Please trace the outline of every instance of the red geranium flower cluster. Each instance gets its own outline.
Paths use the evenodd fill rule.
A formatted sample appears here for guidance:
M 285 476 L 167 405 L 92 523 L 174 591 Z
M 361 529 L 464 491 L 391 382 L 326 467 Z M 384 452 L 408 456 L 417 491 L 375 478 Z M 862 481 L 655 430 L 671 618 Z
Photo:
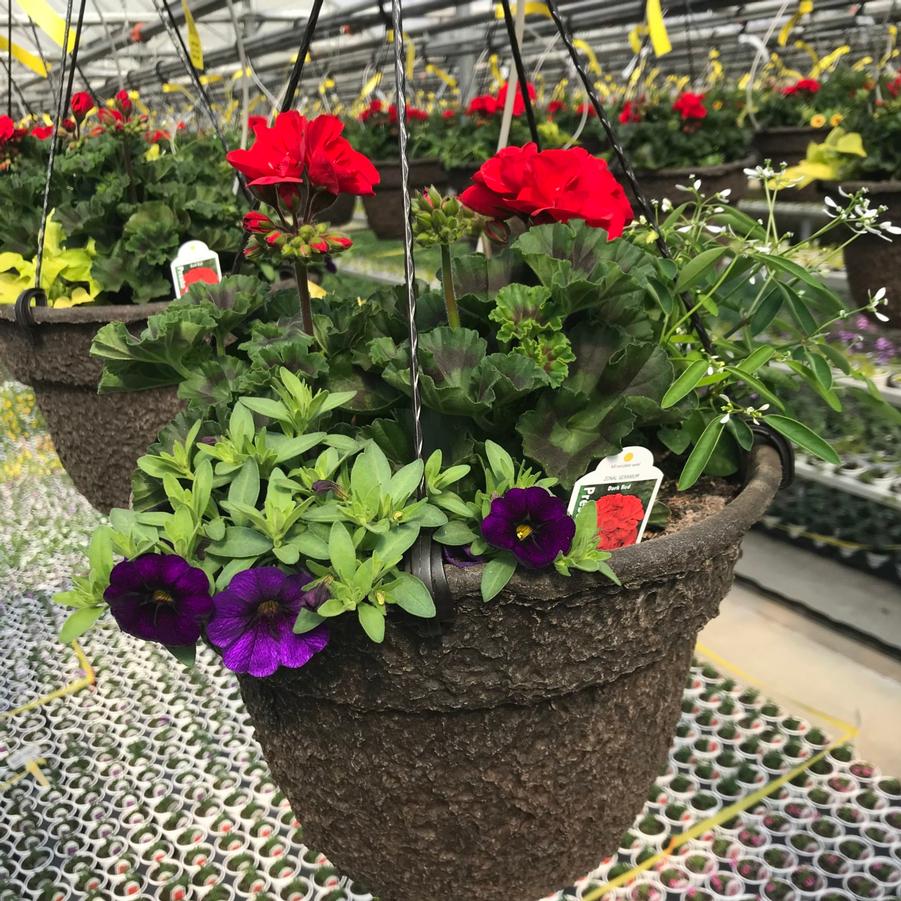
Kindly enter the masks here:
M 604 550 L 610 550 L 635 544 L 638 538 L 638 530 L 643 519 L 645 511 L 641 500 L 636 496 L 617 493 L 603 496 L 596 501 L 596 510 L 599 539 L 598 548 Z
M 395 104 L 386 105 L 379 99 L 371 101 L 368 107 L 360 113 L 359 120 L 365 123 L 371 120 L 386 118 L 391 125 L 398 123 L 398 112 Z M 406 121 L 426 121 L 430 116 L 427 111 L 416 107 L 406 106 Z
M 893 98 L 897 98 L 901 92 L 901 74 L 894 79 L 886 84 L 886 89 Z
M 279 114 L 272 127 L 256 125 L 254 143 L 249 149 L 232 151 L 226 155 L 228 162 L 246 177 L 250 186 L 305 184 L 314 191 L 324 191 L 334 195 L 345 193 L 357 195 L 371 195 L 379 181 L 379 174 L 367 157 L 356 151 L 342 135 L 344 125 L 338 117 L 324 114 L 309 121 L 295 110 Z
M 38 140 L 42 141 L 47 139 L 56 131 L 55 127 L 51 125 L 52 126 L 34 126 L 29 133 Z
M 81 122 L 95 105 L 92 95 L 86 91 L 81 91 L 72 95 L 70 102 L 70 108 L 74 117 L 77 122 Z
M 20 128 L 16 127 L 15 122 L 8 116 L 4 115 L 0 117 L 0 148 L 12 142 L 18 142 L 29 133 L 27 128 Z
M 638 105 L 626 100 L 619 114 L 619 122 L 623 124 L 636 123 L 643 121 Z
M 486 94 L 475 97 L 470 103 L 466 111 L 468 115 L 476 115 L 484 117 L 490 117 L 498 114 L 502 114 L 505 106 L 508 91 L 507 84 L 504 84 L 496 95 Z M 517 90 L 513 105 L 513 116 L 522 116 L 525 112 L 525 103 L 520 83 L 517 83 Z M 537 95 L 533 84 L 527 83 L 528 97 L 534 101 Z
M 598 115 L 593 105 L 584 100 L 583 102 L 576 106 L 575 113 L 580 116 L 586 115 L 590 118 Z
M 534 142 L 521 147 L 509 146 L 484 163 L 472 179 L 474 183 L 459 196 L 462 203 L 476 212 L 493 219 L 504 220 L 516 215 L 537 224 L 583 218 L 590 226 L 604 228 L 611 239 L 621 235 L 624 227 L 633 217 L 633 212 L 623 189 L 610 172 L 604 160 L 594 157 L 583 148 L 553 149 L 539 152 Z
M 556 99 L 549 102 L 547 109 L 548 116 L 552 117 L 561 110 L 565 109 L 566 104 L 562 100 Z
M 683 92 L 676 100 L 673 104 L 673 108 L 680 116 L 684 120 L 699 120 L 707 117 L 708 112 L 704 104 L 704 94 L 688 92 Z
M 799 93 L 804 93 L 810 95 L 817 93 L 821 89 L 821 84 L 817 79 L 804 78 L 799 80 L 795 84 L 784 87 L 781 92 L 785 96 L 790 96 Z

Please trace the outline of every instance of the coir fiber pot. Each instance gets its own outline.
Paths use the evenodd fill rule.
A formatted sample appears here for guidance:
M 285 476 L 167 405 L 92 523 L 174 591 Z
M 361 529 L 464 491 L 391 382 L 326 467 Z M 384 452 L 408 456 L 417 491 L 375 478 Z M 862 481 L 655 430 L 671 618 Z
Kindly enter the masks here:
M 97 388 L 103 365 L 89 354 L 91 343 L 98 329 L 108 322 L 118 320 L 128 323 L 133 332 L 144 328 L 148 316 L 164 310 L 165 302 L 142 305 L 78 306 L 66 309 L 32 308 L 35 324 L 28 333 L 15 322 L 14 305 L 0 306 L 0 355 L 15 379 L 32 387 L 61 461 L 78 490 L 102 513 L 114 506 L 128 507 L 132 474 L 138 460 L 163 427 L 180 409 L 174 388 L 99 395 Z
M 401 239 L 404 234 L 404 222 L 400 163 L 396 160 L 376 160 L 375 165 L 379 172 L 381 180 L 375 189 L 376 194 L 362 197 L 369 226 L 377 237 L 383 239 Z M 414 191 L 424 189 L 432 185 L 441 190 L 447 185 L 447 179 L 444 169 L 438 160 L 411 160 L 409 164 L 410 188 Z
M 747 177 L 742 170 L 756 164 L 756 156 L 750 156 L 742 160 L 714 166 L 698 166 L 694 167 L 662 169 L 654 171 L 637 171 L 636 176 L 639 184 L 648 199 L 662 200 L 668 198 L 674 205 L 685 201 L 688 195 L 674 187 L 678 184 L 689 185 L 693 177 L 701 179 L 702 185 L 701 190 L 707 197 L 726 189 L 731 190 L 730 202 L 735 203 L 747 192 Z M 631 190 L 627 188 L 631 198 Z
M 843 249 L 843 255 L 850 292 L 854 303 L 859 306 L 868 304 L 868 297 L 884 286 L 887 290 L 888 305 L 883 309 L 893 327 L 901 327 L 901 238 L 894 236 L 888 241 L 875 235 L 863 234 Z M 879 221 L 889 221 L 896 225 L 901 225 L 901 181 L 864 182 L 842 181 L 842 188 L 849 195 L 863 188 L 868 189 L 871 206 L 884 206 L 888 209 L 879 216 Z M 820 182 L 820 188 L 833 197 L 837 195 L 837 185 Z
M 754 134 L 753 145 L 761 160 L 770 160 L 777 171 L 783 161 L 789 166 L 797 166 L 806 156 L 808 145 L 813 142 L 821 142 L 827 132 L 807 125 L 806 127 L 777 127 L 762 129 Z M 815 185 L 811 184 L 801 188 L 785 188 L 779 195 L 780 201 L 814 203 L 821 203 L 821 197 Z M 754 192 L 755 197 L 764 197 L 762 188 Z
M 282 670 L 267 680 L 241 677 L 242 694 L 270 768 L 302 824 L 304 840 L 383 901 L 535 901 L 585 875 L 616 848 L 664 763 L 677 720 L 696 637 L 730 587 L 741 538 L 768 508 L 781 478 L 776 452 L 765 446 L 754 453 L 745 487 L 723 510 L 676 533 L 614 552 L 612 563 L 624 585 L 620 588 L 595 575 L 518 574 L 493 602 L 483 603 L 479 593 L 480 568 L 445 568 L 456 603 L 456 617 L 439 638 L 426 639 L 396 624 L 382 645 L 372 645 L 355 623 L 339 622 L 328 647 L 301 670 Z
M 458 195 L 471 185 L 473 176 L 479 169 L 481 164 L 471 164 L 464 166 L 456 166 L 445 170 L 445 175 L 447 183 Z
M 356 196 L 349 194 L 339 194 L 334 202 L 319 214 L 319 218 L 329 223 L 333 226 L 341 226 L 350 222 L 353 216 L 356 200 Z

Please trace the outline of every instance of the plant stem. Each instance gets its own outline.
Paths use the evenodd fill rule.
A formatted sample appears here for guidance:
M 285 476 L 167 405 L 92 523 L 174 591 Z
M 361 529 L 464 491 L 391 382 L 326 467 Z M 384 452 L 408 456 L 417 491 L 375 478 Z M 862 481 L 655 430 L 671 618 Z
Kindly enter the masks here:
M 300 311 L 303 331 L 310 335 L 313 335 L 313 321 L 306 263 L 300 260 L 296 260 L 294 264 L 294 270 L 300 302 Z
M 460 328 L 460 318 L 454 289 L 450 246 L 446 244 L 441 244 L 442 281 L 448 325 L 452 328 Z

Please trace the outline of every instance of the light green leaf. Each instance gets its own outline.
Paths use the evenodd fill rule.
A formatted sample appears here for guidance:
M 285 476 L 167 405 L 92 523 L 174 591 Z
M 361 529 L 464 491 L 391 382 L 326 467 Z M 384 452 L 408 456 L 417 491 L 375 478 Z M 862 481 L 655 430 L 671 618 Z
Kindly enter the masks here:
M 483 601 L 487 602 L 493 599 L 507 584 L 515 573 L 517 564 L 514 557 L 509 554 L 504 554 L 493 559 L 484 566 L 481 581 L 481 592 Z
M 358 618 L 361 625 L 368 636 L 374 643 L 380 643 L 384 640 L 385 626 L 385 616 L 380 609 L 368 603 L 364 602 L 357 607 Z
M 315 612 L 307 608 L 302 608 L 299 613 L 294 625 L 293 630 L 295 634 L 302 634 L 310 631 L 322 624 L 324 618 Z
M 423 461 L 415 460 L 400 469 L 392 476 L 387 488 L 387 492 L 396 505 L 401 505 L 413 494 L 422 481 L 423 471 Z
M 239 526 L 233 526 L 226 529 L 224 540 L 217 542 L 211 542 L 207 552 L 215 556 L 231 558 L 245 558 L 256 557 L 270 550 L 272 546 L 270 538 L 251 528 Z
M 420 525 L 416 523 L 404 523 L 392 528 L 387 532 L 379 536 L 373 552 L 384 564 L 392 564 L 400 560 L 417 539 L 420 531 Z
M 496 481 L 511 483 L 515 480 L 515 466 L 512 458 L 508 452 L 498 444 L 488 439 L 485 443 L 485 450 L 488 457 L 490 467 L 495 477 Z
M 260 487 L 260 476 L 258 462 L 253 458 L 248 458 L 242 465 L 237 475 L 231 483 L 228 492 L 228 500 L 233 503 L 245 504 L 249 506 L 256 506 L 259 497 Z
M 61 642 L 68 644 L 77 639 L 91 627 L 108 608 L 104 606 L 97 607 L 85 607 L 76 610 L 68 616 L 59 634 L 59 638 Z
M 329 558 L 335 571 L 341 580 L 350 583 L 358 564 L 354 542 L 346 526 L 341 522 L 334 522 L 331 528 L 329 538 Z
M 436 613 L 434 602 L 428 590 L 422 581 L 413 575 L 405 573 L 400 573 L 396 580 L 383 587 L 383 592 L 390 601 L 412 615 L 417 617 L 428 618 L 434 617 Z
M 440 543 L 452 546 L 459 546 L 469 544 L 476 539 L 476 535 L 468 525 L 456 520 L 452 520 L 447 523 L 436 530 L 433 535 L 434 540 Z

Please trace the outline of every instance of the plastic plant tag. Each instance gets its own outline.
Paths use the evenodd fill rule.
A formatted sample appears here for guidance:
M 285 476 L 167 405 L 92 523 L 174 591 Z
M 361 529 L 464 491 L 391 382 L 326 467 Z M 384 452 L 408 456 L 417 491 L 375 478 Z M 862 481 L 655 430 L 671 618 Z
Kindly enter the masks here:
M 574 517 L 587 503 L 595 504 L 598 529 L 598 548 L 611 550 L 640 542 L 651 513 L 663 476 L 662 471 L 655 466 L 651 451 L 638 445 L 623 448 L 622 453 L 604 458 L 593 471 L 582 477 L 575 483 L 567 510 Z
M 218 254 L 211 250 L 204 242 L 197 240 L 191 240 L 181 245 L 175 258 L 171 264 L 171 274 L 177 298 L 183 296 L 193 284 L 202 282 L 215 285 L 221 281 L 221 270 Z

